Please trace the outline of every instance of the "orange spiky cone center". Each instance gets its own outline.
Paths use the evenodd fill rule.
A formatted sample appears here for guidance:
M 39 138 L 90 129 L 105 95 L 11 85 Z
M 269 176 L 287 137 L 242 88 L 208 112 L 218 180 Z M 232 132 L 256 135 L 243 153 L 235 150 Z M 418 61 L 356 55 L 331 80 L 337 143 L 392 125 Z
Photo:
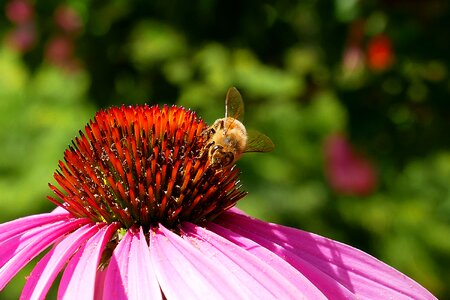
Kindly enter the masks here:
M 59 161 L 59 170 L 55 172 L 54 176 L 59 186 L 49 185 L 57 197 L 48 197 L 51 201 L 67 210 L 77 217 L 87 217 L 96 222 L 120 222 L 125 229 L 137 224 L 146 227 L 160 223 L 166 226 L 175 226 L 181 221 L 200 223 L 214 218 L 225 210 L 231 207 L 246 194 L 240 190 L 237 168 L 216 170 L 210 166 L 208 157 L 203 151 L 207 141 L 203 133 L 207 126 L 203 121 L 197 118 L 194 112 L 176 106 L 160 108 L 156 106 L 125 106 L 98 112 L 85 128 L 64 153 L 64 161 Z

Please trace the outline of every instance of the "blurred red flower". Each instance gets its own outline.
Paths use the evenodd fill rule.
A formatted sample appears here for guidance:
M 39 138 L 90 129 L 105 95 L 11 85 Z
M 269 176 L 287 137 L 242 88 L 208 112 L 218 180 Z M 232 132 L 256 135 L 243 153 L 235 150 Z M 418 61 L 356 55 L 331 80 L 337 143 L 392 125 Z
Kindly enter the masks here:
M 385 35 L 381 34 L 372 38 L 369 42 L 367 48 L 367 63 L 369 67 L 373 70 L 377 71 L 381 71 L 385 70 L 391 66 L 393 62 L 394 58 L 391 39 Z
M 325 170 L 326 176 L 333 190 L 339 194 L 357 196 L 364 196 L 373 192 L 377 185 L 377 177 L 376 172 L 372 164 L 367 158 L 360 154 L 355 152 L 352 146 L 346 138 L 339 134 L 335 134 L 328 137 L 324 145 L 325 165 Z

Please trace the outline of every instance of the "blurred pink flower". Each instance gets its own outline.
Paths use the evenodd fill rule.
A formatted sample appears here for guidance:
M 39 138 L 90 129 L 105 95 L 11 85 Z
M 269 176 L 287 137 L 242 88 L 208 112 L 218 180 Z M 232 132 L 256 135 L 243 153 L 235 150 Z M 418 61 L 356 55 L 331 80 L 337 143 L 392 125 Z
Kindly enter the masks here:
M 32 6 L 30 2 L 26 0 L 13 0 L 8 2 L 5 8 L 5 13 L 8 19 L 12 22 L 16 24 L 22 24 L 30 22 L 33 16 L 34 12 L 33 6 Z
M 73 42 L 70 38 L 63 36 L 55 36 L 50 39 L 47 43 L 45 50 L 45 58 L 49 61 L 56 64 L 62 64 L 73 56 L 74 50 L 74 46 Z
M 22 53 L 26 52 L 30 50 L 35 46 L 37 39 L 37 35 L 35 27 L 33 23 L 23 24 L 18 26 L 7 33 L 5 39 L 7 44 L 13 49 L 18 52 Z
M 75 46 L 73 40 L 69 37 L 60 35 L 51 38 L 47 43 L 44 52 L 45 59 L 50 63 L 59 67 L 65 70 L 71 71 L 76 70 L 80 68 L 81 62 L 75 57 L 74 50 Z
M 344 53 L 343 60 L 343 67 L 345 71 L 349 72 L 353 72 L 363 67 L 364 65 L 364 54 L 362 50 L 359 47 L 355 46 L 348 46 L 350 47 L 346 48 Z
M 56 9 L 54 17 L 55 23 L 58 27 L 67 33 L 76 33 L 82 29 L 82 21 L 80 16 L 77 11 L 69 6 L 65 5 L 61 5 Z
M 203 133 L 207 127 L 193 112 L 177 107 L 157 107 L 139 106 L 115 108 L 99 112 L 65 153 L 55 177 L 59 187 L 50 185 L 57 198 L 48 198 L 60 207 L 50 213 L 30 216 L 0 225 L 0 290 L 32 259 L 52 245 L 50 251 L 41 258 L 28 278 L 20 299 L 44 299 L 48 290 L 59 273 L 63 272 L 58 292 L 58 299 L 312 299 L 436 299 L 432 294 L 408 277 L 365 253 L 344 244 L 307 232 L 254 219 L 231 207 L 246 194 L 240 188 L 236 167 L 217 170 L 210 167 L 208 156 L 201 153 L 208 141 Z
M 360 154 L 356 153 L 352 146 L 345 137 L 339 134 L 329 136 L 324 144 L 325 166 L 325 172 L 328 180 L 332 188 L 339 194 L 362 196 L 367 195 L 373 192 L 377 185 L 377 177 L 376 172 L 372 164 L 367 158 Z

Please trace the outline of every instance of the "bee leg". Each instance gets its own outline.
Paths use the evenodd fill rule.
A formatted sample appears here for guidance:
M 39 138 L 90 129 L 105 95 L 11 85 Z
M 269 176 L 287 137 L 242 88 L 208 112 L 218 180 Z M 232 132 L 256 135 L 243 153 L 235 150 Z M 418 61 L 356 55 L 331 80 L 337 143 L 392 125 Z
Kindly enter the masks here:
M 208 153 L 210 148 L 214 145 L 214 141 L 211 141 L 209 142 L 201 149 L 199 153 L 195 158 L 198 159 L 202 158 L 204 155 Z
M 204 129 L 201 134 L 206 140 L 209 140 L 212 136 L 213 135 L 217 132 L 216 131 L 213 127 L 209 127 L 205 129 Z

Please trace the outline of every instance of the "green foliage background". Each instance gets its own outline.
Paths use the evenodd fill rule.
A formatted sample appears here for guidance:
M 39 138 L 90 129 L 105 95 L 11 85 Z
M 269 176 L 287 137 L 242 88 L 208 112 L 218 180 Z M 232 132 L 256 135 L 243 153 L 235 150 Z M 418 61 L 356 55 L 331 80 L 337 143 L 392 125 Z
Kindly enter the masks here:
M 443 0 L 421 1 L 317 1 L 139 1 L 71 1 L 64 2 L 77 11 L 84 26 L 73 38 L 80 67 L 70 70 L 55 66 L 44 59 L 47 41 L 58 32 L 52 19 L 59 1 L 34 2 L 37 44 L 25 54 L 12 50 L 4 39 L 0 46 L 0 216 L 2 222 L 33 213 L 49 211 L 53 206 L 44 198 L 51 193 L 47 185 L 65 148 L 99 108 L 125 104 L 177 104 L 192 108 L 209 123 L 224 115 L 224 97 L 229 86 L 236 86 L 242 92 L 246 106 L 245 125 L 270 135 L 277 149 L 271 154 L 247 154 L 239 161 L 244 187 L 250 193 L 238 206 L 256 217 L 314 232 L 355 246 L 377 257 L 415 279 L 441 299 L 450 299 L 450 147 L 450 90 L 448 41 L 450 27 L 449 3 Z M 324 174 L 323 142 L 326 137 L 335 132 L 345 133 L 356 148 L 370 157 L 377 169 L 379 182 L 375 191 L 366 197 L 342 196 L 331 189 Z M 344 54 L 350 43 L 351 29 L 363 22 L 359 48 L 364 54 L 371 38 L 379 34 L 387 35 L 392 40 L 393 64 L 381 71 L 370 69 L 364 58 L 357 67 L 350 70 L 343 63 Z M 30 268 L 20 274 L 4 291 L 5 299 L 17 298 Z M 13 26 L 5 16 L 0 15 L 0 37 L 4 37 Z

